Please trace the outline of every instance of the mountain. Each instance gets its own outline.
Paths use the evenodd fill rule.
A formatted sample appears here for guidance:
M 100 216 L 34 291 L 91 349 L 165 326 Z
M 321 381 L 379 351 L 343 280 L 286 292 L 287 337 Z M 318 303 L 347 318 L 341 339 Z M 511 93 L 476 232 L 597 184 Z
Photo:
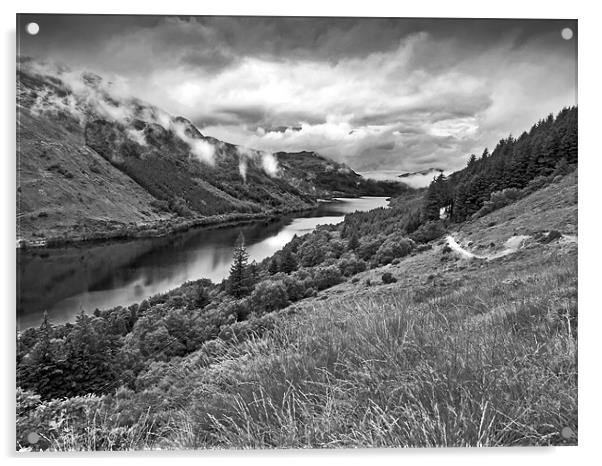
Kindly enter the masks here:
M 340 196 L 371 195 L 376 196 L 387 196 L 407 191 L 407 186 L 391 181 L 378 181 L 362 177 L 345 164 L 334 161 L 314 152 L 303 151 L 294 153 L 278 152 L 274 154 L 290 182 L 303 192 L 308 192 L 321 197 L 326 197 L 331 193 Z
M 55 70 L 30 60 L 22 60 L 17 74 L 18 156 L 18 238 L 26 242 L 104 237 L 150 233 L 159 234 L 196 224 L 262 216 L 312 208 L 319 197 L 399 194 L 407 188 L 400 183 L 377 183 L 365 180 L 348 167 L 314 153 L 274 154 L 234 145 L 202 134 L 190 120 L 180 116 L 175 117 L 156 107 L 121 92 L 115 85 L 92 73 L 78 74 L 66 69 Z

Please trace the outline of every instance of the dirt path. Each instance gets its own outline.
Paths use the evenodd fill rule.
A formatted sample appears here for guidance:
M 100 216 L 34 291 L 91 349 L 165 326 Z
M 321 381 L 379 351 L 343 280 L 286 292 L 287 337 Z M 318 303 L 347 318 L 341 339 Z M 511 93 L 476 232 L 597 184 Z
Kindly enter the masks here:
M 510 237 L 505 243 L 505 248 L 501 251 L 487 255 L 478 255 L 462 247 L 451 234 L 446 237 L 447 244 L 450 248 L 464 258 L 473 258 L 486 260 L 490 260 L 505 256 L 516 252 L 521 248 L 525 240 L 531 237 L 527 235 L 519 235 Z
M 476 254 L 462 247 L 451 234 L 446 236 L 446 242 L 450 249 L 460 255 L 461 257 L 469 259 L 475 259 L 490 260 L 506 256 L 514 253 L 523 247 L 525 241 L 532 237 L 528 235 L 518 235 L 510 237 L 509 239 L 505 241 L 503 250 L 491 254 L 481 255 Z M 562 235 L 558 240 L 565 243 L 577 243 L 577 235 Z

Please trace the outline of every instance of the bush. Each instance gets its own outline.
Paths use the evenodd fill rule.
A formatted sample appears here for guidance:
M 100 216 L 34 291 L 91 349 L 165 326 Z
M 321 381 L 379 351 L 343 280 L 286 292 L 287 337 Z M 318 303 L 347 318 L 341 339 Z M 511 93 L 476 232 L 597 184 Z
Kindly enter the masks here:
M 375 254 L 380 247 L 383 242 L 384 238 L 382 237 L 377 237 L 372 240 L 368 240 L 364 238 L 360 241 L 360 245 L 358 249 L 358 254 L 360 258 L 366 261 L 370 260 Z
M 549 183 L 549 179 L 546 176 L 540 175 L 533 179 L 532 179 L 522 191 L 524 196 L 532 193 L 544 187 Z
M 424 252 L 432 249 L 432 245 L 428 244 L 421 244 L 414 250 L 418 253 Z
M 297 301 L 301 299 L 305 296 L 306 288 L 306 284 L 304 280 L 300 280 L 297 276 L 292 275 L 290 276 L 286 276 L 283 281 L 288 297 L 291 301 Z
M 388 284 L 397 282 L 397 280 L 390 272 L 386 272 L 382 274 L 382 279 L 383 283 Z
M 397 239 L 389 238 L 378 248 L 373 261 L 377 264 L 383 265 L 391 263 L 394 259 L 403 257 L 409 254 L 414 247 L 414 242 L 405 238 L 401 238 Z
M 314 276 L 314 283 L 318 290 L 322 290 L 333 286 L 337 284 L 342 282 L 342 276 L 341 272 L 337 266 L 331 265 L 333 266 L 319 267 L 315 269 Z
M 515 188 L 508 188 L 501 191 L 492 192 L 489 199 L 483 203 L 483 206 L 478 211 L 473 214 L 473 218 L 478 218 L 512 203 L 519 199 L 523 196 L 523 191 Z
M 365 261 L 358 258 L 355 254 L 351 253 L 345 253 L 338 262 L 338 266 L 344 276 L 351 276 L 366 270 L 367 266 Z
M 551 230 L 546 234 L 540 234 L 536 235 L 536 239 L 541 243 L 543 244 L 547 244 L 552 242 L 562 237 L 562 235 L 559 231 L 555 230 Z
M 257 285 L 250 298 L 253 310 L 256 314 L 261 315 L 285 307 L 288 303 L 289 299 L 287 293 L 285 285 L 282 281 L 265 280 Z
M 410 238 L 414 241 L 420 243 L 427 243 L 431 241 L 439 238 L 444 235 L 446 231 L 444 226 L 441 221 L 430 221 L 425 224 L 420 226 L 415 232 L 410 235 Z
M 327 235 L 315 232 L 306 236 L 306 240 L 300 245 L 297 253 L 297 257 L 302 266 L 307 267 L 312 267 L 321 264 L 327 256 L 327 252 L 331 249 L 326 236 Z
M 170 200 L 169 203 L 169 209 L 173 212 L 182 217 L 190 217 L 194 215 L 192 211 L 188 206 L 185 200 L 181 197 L 177 197 Z
M 170 210 L 168 201 L 165 200 L 153 199 L 150 202 L 151 207 L 158 211 L 162 211 L 167 212 Z
M 267 315 L 257 318 L 252 318 L 243 322 L 236 322 L 227 326 L 222 327 L 218 338 L 225 341 L 234 341 L 241 342 L 247 340 L 251 337 L 261 337 L 266 331 L 274 328 L 276 321 L 272 315 Z

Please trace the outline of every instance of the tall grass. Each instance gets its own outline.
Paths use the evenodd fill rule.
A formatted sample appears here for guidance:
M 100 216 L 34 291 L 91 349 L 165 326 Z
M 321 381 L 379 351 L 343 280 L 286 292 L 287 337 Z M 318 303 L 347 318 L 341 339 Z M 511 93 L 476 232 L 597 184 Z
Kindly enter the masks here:
M 543 267 L 539 262 L 510 273 L 502 267 L 497 274 L 465 283 L 458 288 L 417 295 L 397 288 L 377 292 L 369 291 L 351 299 L 322 301 L 261 340 L 231 350 L 228 361 L 204 369 L 203 383 L 210 397 L 200 397 L 176 413 L 185 427 L 177 447 L 263 448 L 268 447 L 321 447 L 492 446 L 574 444 L 577 438 L 565 439 L 560 434 L 565 426 L 577 433 L 576 296 L 575 259 L 566 256 Z
M 288 310 L 272 331 L 259 337 L 238 342 L 210 341 L 202 351 L 168 365 L 159 365 L 146 386 L 135 392 L 123 389 L 114 396 L 103 397 L 95 404 L 86 403 L 86 414 L 45 433 L 51 450 L 168 448 L 280 448 L 494 446 L 576 444 L 576 437 L 565 438 L 560 434 L 565 426 L 577 433 L 577 269 L 575 254 L 542 254 L 542 250 L 524 250 L 520 259 L 508 258 L 493 261 L 482 270 L 475 265 L 447 271 L 443 285 L 434 286 L 426 279 L 423 286 L 404 288 L 402 283 L 365 288 L 347 296 L 329 295 L 328 299 L 303 302 Z

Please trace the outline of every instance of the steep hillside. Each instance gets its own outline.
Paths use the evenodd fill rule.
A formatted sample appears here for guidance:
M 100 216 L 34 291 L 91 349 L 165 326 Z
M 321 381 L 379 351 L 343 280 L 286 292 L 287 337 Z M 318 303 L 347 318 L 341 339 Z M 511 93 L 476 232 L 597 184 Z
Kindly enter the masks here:
M 158 108 L 119 92 L 112 84 L 93 74 L 76 74 L 67 70 L 51 71 L 46 67 L 27 60 L 20 63 L 17 79 L 18 146 L 19 150 L 18 219 L 18 238 L 25 241 L 71 238 L 77 239 L 151 233 L 156 234 L 204 222 L 211 218 L 218 222 L 226 219 L 251 217 L 307 209 L 315 206 L 317 198 L 341 195 L 392 195 L 408 189 L 402 184 L 367 182 L 344 166 L 317 155 L 311 164 L 305 163 L 303 154 L 281 154 L 281 158 L 269 153 L 236 146 L 204 135 L 186 118 L 172 116 Z
M 486 148 L 479 159 L 472 153 L 465 168 L 453 173 L 448 177 L 441 175 L 430 185 L 426 196 L 425 211 L 426 216 L 431 219 L 439 219 L 441 209 L 445 209 L 448 216 L 455 222 L 460 222 L 475 216 L 480 216 L 521 196 L 521 192 L 532 191 L 538 188 L 545 177 L 552 176 L 563 176 L 576 168 L 578 161 L 578 107 L 563 108 L 556 116 L 550 114 L 516 138 L 511 135 L 499 142 L 491 153 Z
M 82 132 L 68 129 L 62 122 L 38 115 L 19 106 L 17 123 L 18 139 L 17 190 L 17 237 L 28 241 L 65 235 L 74 236 L 98 230 L 108 232 L 134 224 L 155 223 L 173 218 L 174 214 L 152 208 L 155 197 L 128 176 L 115 168 L 105 159 L 85 144 Z

